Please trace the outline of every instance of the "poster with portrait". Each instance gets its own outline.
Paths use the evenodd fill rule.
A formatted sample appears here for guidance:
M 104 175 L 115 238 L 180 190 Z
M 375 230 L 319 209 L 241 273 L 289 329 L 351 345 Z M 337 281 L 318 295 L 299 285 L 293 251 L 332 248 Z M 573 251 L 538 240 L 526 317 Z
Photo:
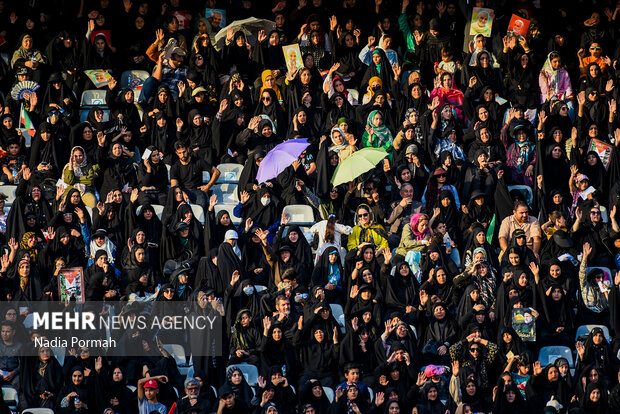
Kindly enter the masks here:
M 521 37 L 528 38 L 528 32 L 530 21 L 514 14 L 511 17 L 508 27 L 508 35 L 512 34 L 516 37 L 523 36 Z
M 178 10 L 170 12 L 170 15 L 176 17 L 178 22 L 179 22 L 179 28 L 182 29 L 186 30 L 190 29 L 191 18 L 192 18 L 190 13 L 188 11 L 184 10 Z
M 299 44 L 292 44 L 290 45 L 282 46 L 283 51 L 285 58 L 287 69 L 293 66 L 297 68 L 297 71 L 303 67 L 303 63 L 300 49 Z
M 530 308 L 517 308 L 512 310 L 512 326 L 522 340 L 530 342 L 536 341 L 536 318 L 534 309 Z
M 591 139 L 591 140 L 588 146 L 588 152 L 593 151 L 597 153 L 603 165 L 607 171 L 609 167 L 611 159 L 611 155 L 613 150 L 613 146 L 611 144 L 601 141 L 597 139 Z
M 73 299 L 78 304 L 85 303 L 85 290 L 84 273 L 82 267 L 77 267 L 73 268 L 62 268 L 57 276 L 57 281 L 59 292 L 59 297 L 61 302 L 70 301 Z
M 112 77 L 107 71 L 100 69 L 94 69 L 92 70 L 84 70 L 84 74 L 89 78 L 96 88 L 100 88 L 108 86 L 108 82 Z
M 494 10 L 486 8 L 474 7 L 473 10 L 472 17 L 469 34 L 473 36 L 481 34 L 485 37 L 491 37 L 492 26 L 494 18 Z
M 218 9 L 206 8 L 205 14 L 205 18 L 207 18 L 211 23 L 213 27 L 219 29 L 225 27 L 227 23 L 226 18 L 226 10 L 222 9 Z

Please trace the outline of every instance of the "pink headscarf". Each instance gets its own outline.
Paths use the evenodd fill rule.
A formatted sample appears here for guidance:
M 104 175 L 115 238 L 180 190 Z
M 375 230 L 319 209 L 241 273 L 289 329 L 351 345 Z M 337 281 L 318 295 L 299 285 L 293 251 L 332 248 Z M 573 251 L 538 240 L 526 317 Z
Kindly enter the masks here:
M 411 229 L 415 236 L 416 236 L 416 240 L 424 240 L 425 237 L 430 234 L 430 231 L 428 227 L 426 228 L 424 232 L 419 232 L 417 231 L 417 227 L 419 220 L 426 214 L 420 213 L 415 213 L 411 218 L 410 223 Z

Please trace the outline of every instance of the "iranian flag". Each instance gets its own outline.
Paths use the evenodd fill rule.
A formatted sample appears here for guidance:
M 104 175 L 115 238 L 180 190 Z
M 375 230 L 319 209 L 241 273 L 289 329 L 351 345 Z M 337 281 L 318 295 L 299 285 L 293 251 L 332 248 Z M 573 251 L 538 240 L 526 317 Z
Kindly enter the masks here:
M 20 111 L 19 123 L 19 127 L 24 137 L 26 142 L 26 146 L 30 146 L 31 141 L 34 136 L 36 131 L 28 114 L 22 104 Z

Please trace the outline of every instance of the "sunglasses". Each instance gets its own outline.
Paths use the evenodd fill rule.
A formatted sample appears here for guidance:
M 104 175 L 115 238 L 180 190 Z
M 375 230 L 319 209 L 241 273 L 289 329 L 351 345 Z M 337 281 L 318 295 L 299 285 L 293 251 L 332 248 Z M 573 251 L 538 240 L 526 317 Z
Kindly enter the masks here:
M 480 351 L 480 349 L 478 348 L 472 348 L 471 347 L 470 352 L 475 353 L 479 353 Z
M 593 211 L 589 213 L 591 214 L 589 215 L 601 215 L 600 211 Z
M 164 293 L 172 293 L 175 291 L 172 289 L 168 289 L 164 290 Z
M 357 215 L 359 216 L 357 217 L 368 217 L 369 215 L 369 213 L 362 213 Z
M 440 178 L 445 178 L 448 176 L 445 174 L 441 174 L 436 177 Z
M 601 50 L 601 47 L 591 47 L 588 49 L 593 50 Z
M 271 97 L 267 96 L 262 97 L 262 100 L 265 101 L 270 101 L 271 99 Z

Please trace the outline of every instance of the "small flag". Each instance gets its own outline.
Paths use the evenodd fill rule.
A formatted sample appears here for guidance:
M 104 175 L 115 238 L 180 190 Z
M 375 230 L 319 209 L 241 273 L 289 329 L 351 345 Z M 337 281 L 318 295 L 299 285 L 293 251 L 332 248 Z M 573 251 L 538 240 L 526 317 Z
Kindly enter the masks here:
M 36 131 L 32 122 L 28 114 L 25 110 L 24 105 L 22 104 L 20 112 L 19 122 L 19 126 L 23 136 L 26 142 L 26 146 L 30 146 L 32 139 L 35 135 Z
M 494 215 L 489 225 L 489 229 L 488 227 L 486 238 L 488 243 L 491 244 L 494 234 L 496 223 L 496 215 Z

